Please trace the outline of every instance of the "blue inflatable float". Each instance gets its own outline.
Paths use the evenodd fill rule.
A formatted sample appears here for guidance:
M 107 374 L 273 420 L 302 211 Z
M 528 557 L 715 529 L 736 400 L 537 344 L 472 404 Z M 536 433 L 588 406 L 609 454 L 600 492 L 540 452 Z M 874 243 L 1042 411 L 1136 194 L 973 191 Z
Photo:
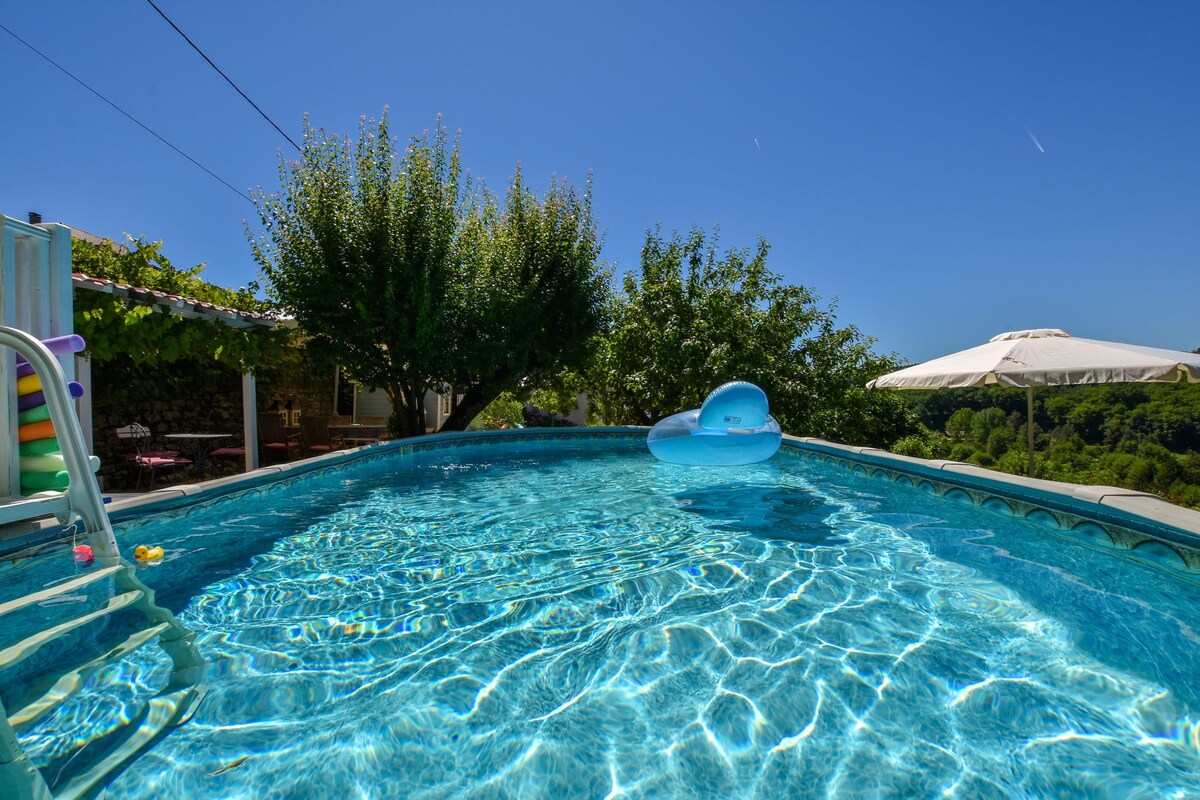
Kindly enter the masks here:
M 648 437 L 648 446 L 654 456 L 665 462 L 690 465 L 727 466 L 751 464 L 770 458 L 780 447 L 782 434 L 778 422 L 769 415 L 768 399 L 760 388 L 748 382 L 736 381 L 722 385 L 709 394 L 700 408 L 675 414 L 662 420 L 652 427 Z

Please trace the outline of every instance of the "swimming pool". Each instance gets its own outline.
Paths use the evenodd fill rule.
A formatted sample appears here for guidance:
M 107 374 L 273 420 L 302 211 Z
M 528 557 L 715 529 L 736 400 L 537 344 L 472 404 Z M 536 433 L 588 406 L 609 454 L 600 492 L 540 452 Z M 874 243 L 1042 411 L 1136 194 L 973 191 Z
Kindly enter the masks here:
M 1200 793 L 1200 755 L 1194 737 L 1200 697 L 1190 681 L 1200 667 L 1200 584 L 1189 575 L 1008 516 L 806 458 L 788 446 L 773 461 L 729 471 L 657 463 L 639 439 L 514 441 L 401 454 L 126 522 L 117 527 L 121 548 L 160 543 L 169 557 L 140 575 L 200 638 L 210 691 L 194 718 L 143 756 L 108 788 L 106 798 L 552 797 L 1187 797 Z M 161 687 L 168 662 L 154 649 L 145 649 L 91 677 L 96 688 L 21 734 L 23 743 L 50 779 L 66 780 L 81 744 L 126 721 L 130 705 Z

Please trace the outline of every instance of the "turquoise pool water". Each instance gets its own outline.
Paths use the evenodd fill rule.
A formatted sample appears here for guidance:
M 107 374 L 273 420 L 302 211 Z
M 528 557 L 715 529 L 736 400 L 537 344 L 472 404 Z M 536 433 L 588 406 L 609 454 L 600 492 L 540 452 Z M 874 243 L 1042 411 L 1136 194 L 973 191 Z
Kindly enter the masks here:
M 1193 729 L 1200 705 L 1193 677 L 1200 673 L 1200 585 L 1150 565 L 908 487 L 782 454 L 764 464 L 728 470 L 662 465 L 638 441 L 510 443 L 413 454 L 121 527 L 121 545 L 163 544 L 169 558 L 141 575 L 199 636 L 211 692 L 194 717 L 142 757 L 109 787 L 105 798 L 210 798 L 1021 797 L 1151 798 L 1200 796 L 1200 757 Z M 128 720 L 130 704 L 162 687 L 168 662 L 153 647 L 91 677 L 91 690 L 21 736 L 51 780 L 64 781 L 89 756 L 82 744 Z

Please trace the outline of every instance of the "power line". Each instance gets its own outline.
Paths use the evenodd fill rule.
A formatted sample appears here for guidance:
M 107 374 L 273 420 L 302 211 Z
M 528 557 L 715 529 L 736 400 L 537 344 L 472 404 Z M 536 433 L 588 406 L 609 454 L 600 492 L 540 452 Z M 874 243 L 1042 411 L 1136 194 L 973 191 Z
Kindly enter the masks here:
M 199 168 L 237 194 L 248 202 L 253 202 L 247 195 L 233 186 L 206 167 L 120 107 L 82 80 L 6 27 L 0 23 L 0 29 L 5 32 L 102 100 L 117 111 Z
M 191 40 L 152 0 L 146 0 L 149 4 L 193 49 L 272 126 L 281 135 L 299 152 L 303 152 L 302 148 L 297 144 L 259 107 Z

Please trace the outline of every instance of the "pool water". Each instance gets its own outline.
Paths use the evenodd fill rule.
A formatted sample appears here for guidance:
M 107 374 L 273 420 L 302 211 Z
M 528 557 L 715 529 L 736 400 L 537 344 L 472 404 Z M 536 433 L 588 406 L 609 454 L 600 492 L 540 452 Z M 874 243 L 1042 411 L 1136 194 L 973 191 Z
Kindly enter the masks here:
M 1194 734 L 1200 703 L 1192 677 L 1200 672 L 1200 586 L 1180 576 L 1003 516 L 781 453 L 768 463 L 728 470 L 660 464 L 637 441 L 512 443 L 416 453 L 121 527 L 121 545 L 162 544 L 169 558 L 141 575 L 199 636 L 211 691 L 193 719 L 140 758 L 107 789 L 106 798 L 452 798 L 779 797 L 1148 798 L 1200 796 L 1200 756 Z M 128 720 L 128 706 L 163 686 L 168 662 L 154 647 L 92 676 L 92 690 L 23 735 L 23 744 L 51 779 L 67 780 L 78 745 Z

